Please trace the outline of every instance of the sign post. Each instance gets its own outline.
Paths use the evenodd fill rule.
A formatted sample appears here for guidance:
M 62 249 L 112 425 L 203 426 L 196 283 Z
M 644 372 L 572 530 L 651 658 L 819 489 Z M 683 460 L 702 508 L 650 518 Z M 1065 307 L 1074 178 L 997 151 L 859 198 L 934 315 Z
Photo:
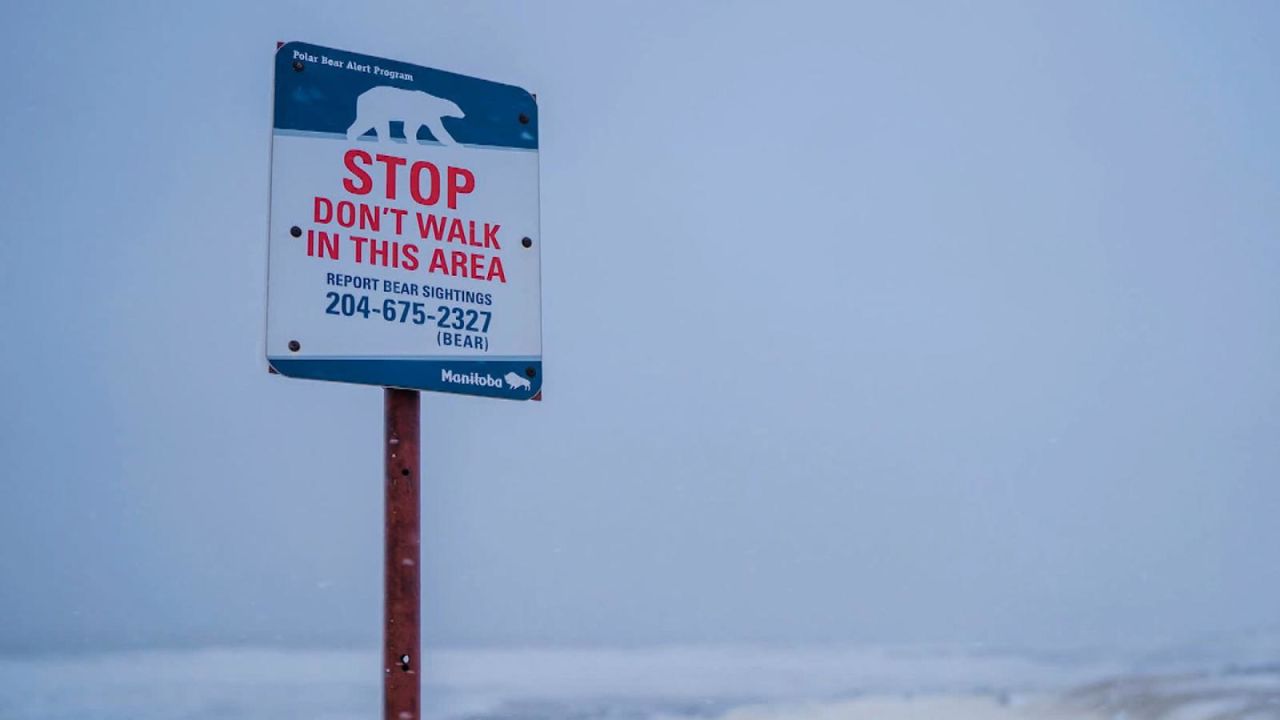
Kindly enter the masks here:
M 416 720 L 421 717 L 420 706 L 421 667 L 420 644 L 420 395 L 417 391 L 387 388 L 384 392 L 385 511 L 383 686 L 384 716 L 385 720 Z
M 278 46 L 276 54 L 268 263 L 266 355 L 270 370 L 289 377 L 384 386 L 384 467 L 385 515 L 383 683 L 385 720 L 421 719 L 420 575 L 420 390 L 519 400 L 541 399 L 542 381 L 540 250 L 538 174 L 538 109 L 534 96 L 518 87 L 401 62 L 292 41 Z

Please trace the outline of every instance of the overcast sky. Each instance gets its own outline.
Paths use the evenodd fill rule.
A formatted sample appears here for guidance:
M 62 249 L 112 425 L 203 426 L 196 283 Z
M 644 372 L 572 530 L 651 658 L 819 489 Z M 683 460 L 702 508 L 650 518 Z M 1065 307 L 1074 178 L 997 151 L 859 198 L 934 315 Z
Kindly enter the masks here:
M 424 396 L 424 589 L 426 642 L 447 645 L 816 642 L 1156 643 L 1280 624 L 1280 116 L 1280 6 L 1273 3 L 845 3 L 609 2 L 611 3 L 6 3 L 0 26 L 0 563 L 0 652 L 219 644 L 374 646 L 381 628 L 381 391 L 268 376 L 263 351 L 272 64 L 275 40 L 302 40 L 520 84 L 540 100 L 545 402 L 524 404 L 440 395 Z

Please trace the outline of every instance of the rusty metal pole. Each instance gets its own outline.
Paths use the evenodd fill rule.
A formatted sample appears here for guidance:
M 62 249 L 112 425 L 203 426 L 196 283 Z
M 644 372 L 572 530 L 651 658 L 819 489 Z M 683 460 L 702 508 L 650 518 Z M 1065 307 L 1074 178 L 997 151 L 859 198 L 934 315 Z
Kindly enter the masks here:
M 387 388 L 384 392 L 385 464 L 384 683 L 383 691 L 384 720 L 420 720 L 420 684 L 422 661 L 420 655 L 420 394 L 416 391 Z

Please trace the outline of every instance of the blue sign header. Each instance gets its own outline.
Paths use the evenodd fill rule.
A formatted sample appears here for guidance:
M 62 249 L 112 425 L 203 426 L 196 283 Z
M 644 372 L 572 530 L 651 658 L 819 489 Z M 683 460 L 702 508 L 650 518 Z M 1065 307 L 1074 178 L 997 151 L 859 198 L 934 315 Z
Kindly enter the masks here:
M 440 70 L 299 42 L 289 42 L 277 49 L 274 129 L 357 137 L 376 134 L 378 117 L 370 118 L 369 127 L 360 127 L 357 99 L 375 88 L 397 88 L 420 93 L 423 101 L 437 103 L 423 117 L 439 118 L 448 137 L 436 137 L 438 130 L 427 125 L 412 129 L 418 139 L 453 144 L 531 149 L 537 149 L 537 106 L 533 97 L 521 88 Z M 404 139 L 404 124 L 398 119 L 388 126 L 390 137 Z M 455 105 L 441 112 L 440 103 Z

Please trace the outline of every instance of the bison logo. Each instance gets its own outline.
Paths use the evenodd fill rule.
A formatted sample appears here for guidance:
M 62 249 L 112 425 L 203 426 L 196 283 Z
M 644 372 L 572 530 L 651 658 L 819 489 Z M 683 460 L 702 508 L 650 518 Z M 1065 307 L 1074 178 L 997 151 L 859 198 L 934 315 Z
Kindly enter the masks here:
M 516 389 L 531 390 L 531 384 L 529 380 L 520 376 L 514 372 L 509 372 L 503 377 L 510 389 Z
M 445 117 L 464 118 L 465 114 L 454 102 L 420 91 L 406 90 L 390 86 L 379 86 L 370 89 L 358 96 L 356 104 L 356 118 L 347 131 L 347 139 L 352 142 L 371 129 L 375 131 L 380 142 L 389 142 L 391 121 L 402 121 L 406 142 L 417 145 L 417 133 L 424 124 L 437 141 L 445 145 L 458 145 L 445 129 L 441 120 Z

